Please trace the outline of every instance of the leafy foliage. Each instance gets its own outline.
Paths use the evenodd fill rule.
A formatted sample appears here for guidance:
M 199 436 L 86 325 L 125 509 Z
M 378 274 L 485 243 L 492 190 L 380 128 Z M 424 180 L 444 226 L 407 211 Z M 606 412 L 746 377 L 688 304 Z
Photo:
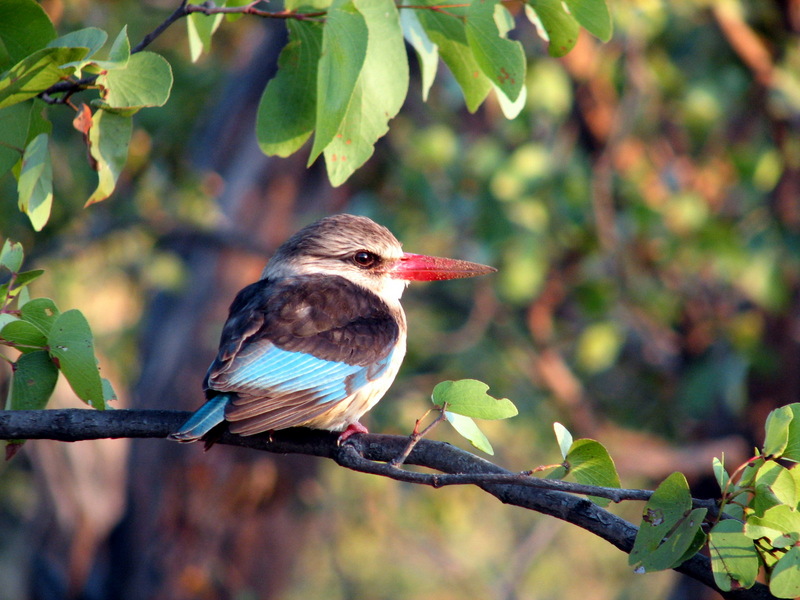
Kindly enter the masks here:
M 660 485 L 644 508 L 643 518 L 629 562 L 638 570 L 651 571 L 675 568 L 707 543 L 716 584 L 725 592 L 754 586 L 760 568 L 766 571 L 771 594 L 779 598 L 793 598 L 800 594 L 800 562 L 797 551 L 800 540 L 800 471 L 794 466 L 786 468 L 778 460 L 799 462 L 794 450 L 800 442 L 800 431 L 795 420 L 800 413 L 800 404 L 792 404 L 773 411 L 767 418 L 765 444 L 761 452 L 739 467 L 732 477 L 727 473 L 722 460 L 714 459 L 714 471 L 722 493 L 720 514 L 712 520 L 707 536 L 701 528 L 706 512 L 706 508 L 694 508 L 685 476 L 675 472 Z
M 268 84 L 261 99 L 256 134 L 263 153 L 285 157 L 297 151 L 313 133 L 309 164 L 323 154 L 331 184 L 341 185 L 373 155 L 375 143 L 388 132 L 388 123 L 398 114 L 409 90 L 409 69 L 404 37 L 412 41 L 425 71 L 424 97 L 435 79 L 437 56 L 442 56 L 462 90 L 468 107 L 474 113 L 493 88 L 507 117 L 514 118 L 524 105 L 526 61 L 521 43 L 506 38 L 514 22 L 503 2 L 475 0 L 463 7 L 441 8 L 436 0 L 397 4 L 392 0 L 334 0 L 310 11 L 287 1 L 289 41 L 280 59 L 278 75 Z M 170 97 L 173 79 L 171 67 L 161 55 L 146 51 L 132 52 L 125 26 L 102 58 L 97 57 L 108 40 L 107 32 L 93 26 L 57 37 L 52 23 L 34 0 L 15 0 L 5 3 L 0 14 L 5 23 L 25 22 L 24 28 L 0 25 L 0 41 L 9 51 L 0 62 L 0 121 L 14 124 L 0 129 L 0 176 L 21 160 L 21 172 L 17 172 L 19 205 L 37 231 L 46 225 L 52 208 L 53 186 L 48 137 L 40 129 L 50 122 L 30 115 L 36 96 L 49 104 L 70 103 L 72 95 L 84 89 L 95 89 L 98 97 L 90 102 L 96 111 L 80 108 L 76 128 L 83 134 L 99 183 L 85 205 L 102 201 L 112 193 L 127 157 L 131 134 L 131 116 L 142 108 L 163 106 Z M 580 25 L 605 41 L 611 37 L 611 22 L 604 0 L 575 0 L 568 5 L 531 0 L 526 7 L 550 43 L 550 53 L 561 57 L 574 45 Z M 187 22 L 192 60 L 197 60 L 211 45 L 227 3 L 219 7 L 191 2 L 181 7 Z M 400 11 L 419 14 L 400 19 Z M 275 15 L 257 10 L 250 12 L 267 17 Z
M 59 371 L 63 374 L 77 396 L 95 409 L 104 410 L 114 393 L 110 386 L 99 374 L 91 329 L 84 316 L 75 309 L 61 313 L 50 298 L 29 298 L 27 286 L 44 272 L 40 270 L 20 271 L 24 258 L 21 244 L 6 240 L 0 252 L 0 281 L 7 281 L 0 286 L 0 344 L 16 349 L 20 354 L 12 364 L 13 378 L 6 402 L 6 409 L 40 409 L 45 407 L 54 389 Z

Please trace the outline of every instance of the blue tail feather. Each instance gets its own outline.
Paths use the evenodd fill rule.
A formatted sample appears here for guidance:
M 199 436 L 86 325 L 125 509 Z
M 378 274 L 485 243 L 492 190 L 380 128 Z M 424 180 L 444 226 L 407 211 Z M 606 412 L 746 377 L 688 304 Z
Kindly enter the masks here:
M 170 439 L 181 442 L 193 442 L 198 440 L 219 424 L 225 420 L 225 409 L 231 397 L 226 394 L 221 394 L 210 399 L 202 406 L 181 426 L 179 430 L 169 435 Z

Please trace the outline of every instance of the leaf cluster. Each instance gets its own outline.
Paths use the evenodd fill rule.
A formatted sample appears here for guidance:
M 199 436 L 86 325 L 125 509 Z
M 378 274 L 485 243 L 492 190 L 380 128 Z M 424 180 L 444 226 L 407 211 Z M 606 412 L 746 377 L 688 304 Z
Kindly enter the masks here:
M 109 45 L 107 32 L 93 26 L 58 36 L 46 12 L 33 0 L 6 0 L 0 7 L 0 177 L 11 170 L 17 180 L 18 205 L 38 232 L 49 220 L 53 199 L 53 171 L 50 153 L 52 125 L 46 113 L 51 105 L 66 104 L 76 110 L 75 129 L 83 136 L 91 168 L 97 172 L 98 184 L 86 202 L 88 206 L 112 195 L 127 158 L 132 129 L 132 115 L 142 108 L 163 106 L 169 99 L 173 81 L 171 66 L 162 56 L 142 49 L 177 19 L 186 17 L 191 55 L 195 60 L 208 48 L 225 12 L 231 19 L 246 14 L 286 20 L 289 41 L 280 55 L 278 73 L 266 86 L 258 110 L 256 136 L 264 154 L 286 156 L 297 152 L 314 133 L 308 164 L 323 155 L 331 184 L 340 185 L 373 155 L 375 142 L 387 133 L 389 121 L 398 114 L 409 89 L 409 64 L 404 38 L 415 48 L 423 76 L 423 97 L 427 99 L 441 57 L 463 93 L 467 108 L 474 113 L 493 89 L 508 119 L 517 116 L 525 102 L 526 59 L 521 43 L 507 38 L 516 23 L 505 2 L 476 0 L 456 6 L 431 0 L 396 3 L 392 0 L 337 0 L 308 7 L 300 0 L 286 0 L 284 12 L 271 13 L 254 8 L 255 4 L 226 0 L 219 4 L 186 2 L 132 51 L 125 26 Z M 524 4 L 525 12 L 549 46 L 550 55 L 561 56 L 574 46 L 581 26 L 605 41 L 611 37 L 611 20 L 604 0 L 530 0 Z M 73 103 L 74 94 L 89 90 L 96 96 L 86 104 Z
M 721 490 L 720 511 L 714 518 L 706 521 L 706 508 L 693 508 L 687 481 L 681 473 L 674 473 L 659 486 L 644 509 L 643 518 L 634 548 L 630 555 L 630 563 L 642 572 L 674 568 L 707 544 L 709 550 L 714 578 L 718 587 L 724 591 L 751 588 L 760 572 L 765 572 L 771 594 L 780 598 L 793 598 L 800 595 L 800 472 L 795 466 L 800 459 L 800 404 L 792 404 L 775 410 L 767 417 L 765 446 L 729 476 L 721 459 L 714 459 L 714 472 Z
M 100 376 L 95 355 L 93 337 L 89 324 L 81 312 L 75 309 L 61 312 L 50 298 L 30 298 L 27 285 L 42 274 L 42 270 L 21 271 L 24 255 L 20 244 L 6 240 L 0 252 L 0 281 L 5 281 L 0 287 L 0 343 L 19 352 L 18 358 L 11 362 L 13 375 L 6 402 L 6 409 L 22 410 L 41 409 L 45 407 L 56 385 L 59 371 L 63 374 L 77 396 L 93 408 L 100 410 L 107 408 L 107 401 L 115 397 L 109 382 Z
M 91 166 L 97 173 L 99 183 L 87 201 L 87 205 L 104 200 L 113 192 L 126 159 L 132 130 L 132 117 L 140 108 L 164 105 L 169 97 L 172 85 L 172 71 L 166 60 L 151 51 L 132 54 L 125 26 L 105 52 L 108 34 L 99 28 L 91 27 L 71 32 L 59 37 L 46 13 L 34 0 L 7 0 L 0 7 L 0 45 L 6 52 L 0 54 L 0 176 L 11 171 L 17 179 L 19 209 L 28 216 L 34 229 L 40 231 L 49 220 L 53 199 L 53 171 L 50 150 L 52 125 L 46 113 L 50 104 L 71 104 L 78 114 L 72 125 L 83 135 Z M 85 105 L 79 108 L 72 105 L 70 97 L 81 86 L 92 89 L 97 97 L 91 101 L 94 112 Z M 69 92 L 57 98 L 53 96 L 65 85 Z

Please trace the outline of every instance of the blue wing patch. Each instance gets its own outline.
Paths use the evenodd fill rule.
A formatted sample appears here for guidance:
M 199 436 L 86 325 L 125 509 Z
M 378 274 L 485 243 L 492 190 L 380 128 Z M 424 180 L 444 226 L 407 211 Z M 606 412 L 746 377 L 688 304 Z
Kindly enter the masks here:
M 282 397 L 288 401 L 292 398 L 303 399 L 303 404 L 312 403 L 316 404 L 337 402 L 344 400 L 369 383 L 379 378 L 390 365 L 393 352 L 372 365 L 361 366 L 322 359 L 306 353 L 283 350 L 268 343 L 261 351 L 250 354 L 245 364 L 234 364 L 231 369 L 221 374 L 220 379 L 224 379 L 224 385 L 218 387 L 220 382 L 212 378 L 211 388 L 235 392 L 252 397 L 255 402 L 262 400 L 265 404 L 280 405 Z

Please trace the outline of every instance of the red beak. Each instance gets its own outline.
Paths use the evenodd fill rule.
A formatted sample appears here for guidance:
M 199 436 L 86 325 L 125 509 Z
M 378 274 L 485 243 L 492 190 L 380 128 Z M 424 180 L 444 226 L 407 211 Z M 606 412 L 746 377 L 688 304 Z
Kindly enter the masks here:
M 409 281 L 429 281 L 471 277 L 496 272 L 495 268 L 488 266 L 461 260 L 408 253 L 404 253 L 403 257 L 396 263 L 391 272 L 392 277 Z

